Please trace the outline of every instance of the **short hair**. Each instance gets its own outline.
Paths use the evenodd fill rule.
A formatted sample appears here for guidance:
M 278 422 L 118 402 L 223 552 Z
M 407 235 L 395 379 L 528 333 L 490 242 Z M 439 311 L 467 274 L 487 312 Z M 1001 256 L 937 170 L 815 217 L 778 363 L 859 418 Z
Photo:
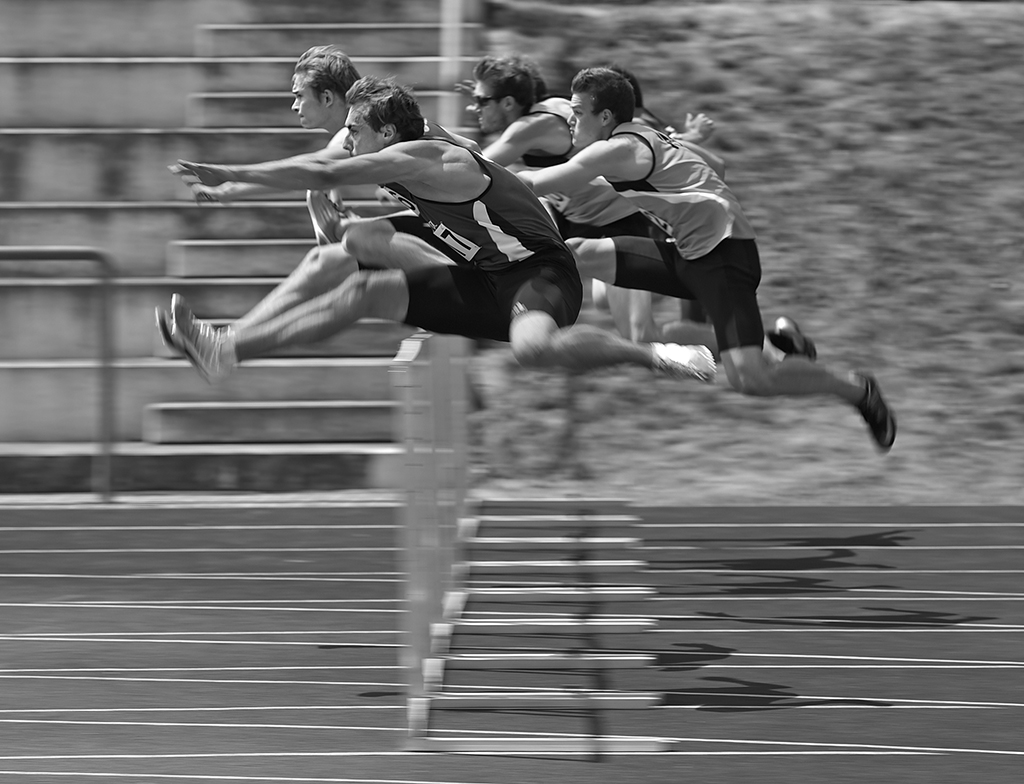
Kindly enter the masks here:
M 295 65 L 294 74 L 305 76 L 308 86 L 317 94 L 330 90 L 343 97 L 361 76 L 348 56 L 336 46 L 331 45 L 313 46 L 301 55 Z
M 628 80 L 634 92 L 635 106 L 635 110 L 639 110 L 644 108 L 642 91 L 637 77 L 629 70 L 617 63 L 608 64 L 607 68 L 620 74 Z
M 537 65 L 528 59 L 518 55 L 512 55 L 501 57 L 488 55 L 480 59 L 473 68 L 473 76 L 475 80 L 489 85 L 495 92 L 495 98 L 510 96 L 522 107 L 527 108 L 537 101 L 537 82 L 546 90 Z
M 356 81 L 347 93 L 345 97 L 350 109 L 360 115 L 375 132 L 379 132 L 386 124 L 394 124 L 399 140 L 404 141 L 412 141 L 422 137 L 425 129 L 425 122 L 418 103 L 411 90 L 399 84 L 391 77 L 365 76 Z
M 586 94 L 592 97 L 594 113 L 598 113 L 606 109 L 610 110 L 617 123 L 631 122 L 636 106 L 635 95 L 628 79 L 621 74 L 609 68 L 586 68 L 577 73 L 572 80 L 571 89 L 573 94 Z

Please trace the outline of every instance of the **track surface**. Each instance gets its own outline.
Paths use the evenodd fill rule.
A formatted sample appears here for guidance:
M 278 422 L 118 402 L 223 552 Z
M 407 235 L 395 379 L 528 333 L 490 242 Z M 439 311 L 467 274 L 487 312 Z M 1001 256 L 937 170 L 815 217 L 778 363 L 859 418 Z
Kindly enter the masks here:
M 648 510 L 642 514 L 644 580 L 658 588 L 656 599 L 610 608 L 610 612 L 655 617 L 656 631 L 603 637 L 607 650 L 654 652 L 658 667 L 605 675 L 601 688 L 656 691 L 664 697 L 659 708 L 550 716 L 523 711 L 484 716 L 453 714 L 439 728 L 484 734 L 496 719 L 504 734 L 587 733 L 676 739 L 676 753 L 562 759 L 404 752 L 403 674 L 399 667 L 402 575 L 398 572 L 396 506 L 392 504 L 195 502 L 0 508 L 0 782 L 456 782 L 463 784 L 550 782 L 830 782 L 1024 782 L 1024 514 L 1021 509 Z M 553 676 L 521 672 L 500 684 L 512 690 Z

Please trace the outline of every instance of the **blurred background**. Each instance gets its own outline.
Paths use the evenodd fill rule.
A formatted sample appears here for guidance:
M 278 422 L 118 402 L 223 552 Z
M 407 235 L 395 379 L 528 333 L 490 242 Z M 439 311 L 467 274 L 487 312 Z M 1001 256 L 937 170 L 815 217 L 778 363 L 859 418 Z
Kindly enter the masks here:
M 178 158 L 228 163 L 266 160 L 322 147 L 325 134 L 301 129 L 291 111 L 290 76 L 296 57 L 313 44 L 336 43 L 367 73 L 392 73 L 416 88 L 426 114 L 473 134 L 476 120 L 453 89 L 482 54 L 518 52 L 536 59 L 553 92 L 564 92 L 578 68 L 617 61 L 638 75 L 647 107 L 679 126 L 688 112 L 706 112 L 717 125 L 707 146 L 727 160 L 727 178 L 757 229 L 764 271 L 760 302 L 766 318 L 790 314 L 817 341 L 820 363 L 875 372 L 900 421 L 894 451 L 879 457 L 856 411 L 825 401 L 752 400 L 718 385 L 706 389 L 620 368 L 577 377 L 519 370 L 502 346 L 480 346 L 472 364 L 478 405 L 470 417 L 474 489 L 484 492 L 546 491 L 672 504 L 1015 504 L 1024 499 L 1024 289 L 1022 285 L 1024 6 L 1017 2 L 627 2 L 225 0 L 0 0 L 0 245 L 85 245 L 109 253 L 117 275 L 110 306 L 116 355 L 115 480 L 119 492 L 383 489 L 398 487 L 399 449 L 386 365 L 407 328 L 367 322 L 336 340 L 255 363 L 214 389 L 162 346 L 152 326 L 153 308 L 182 290 L 203 317 L 226 320 L 243 314 L 296 264 L 314 241 L 301 194 L 215 207 L 198 207 L 166 166 Z M 0 263 L 0 493 L 87 491 L 98 428 L 98 300 L 88 264 Z M 368 214 L 386 209 L 369 189 L 352 189 L 345 203 Z M 587 320 L 609 323 L 588 305 Z M 675 304 L 657 303 L 666 318 Z

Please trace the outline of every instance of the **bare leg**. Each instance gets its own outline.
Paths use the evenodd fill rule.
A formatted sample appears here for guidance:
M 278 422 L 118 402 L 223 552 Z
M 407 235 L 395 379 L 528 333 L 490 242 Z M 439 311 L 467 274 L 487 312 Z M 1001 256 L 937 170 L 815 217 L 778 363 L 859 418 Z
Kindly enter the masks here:
M 357 259 L 380 268 L 412 269 L 431 264 L 451 264 L 450 259 L 417 237 L 397 232 L 388 218 L 356 219 L 340 222 L 338 230 L 342 242 L 317 247 L 311 250 L 295 270 L 249 312 L 232 324 L 233 329 L 263 324 L 289 310 L 337 288 L 346 278 L 358 269 Z
M 405 318 L 408 309 L 409 295 L 405 274 L 398 270 L 360 270 L 349 276 L 338 288 L 299 305 L 261 324 L 244 326 L 233 331 L 234 357 L 240 361 L 267 355 L 278 348 L 291 345 L 313 343 L 327 338 L 349 327 L 361 318 L 374 317 L 400 322 Z
M 515 317 L 510 328 L 510 341 L 513 354 L 520 364 L 527 367 L 548 368 L 560 367 L 573 371 L 580 371 L 622 364 L 630 364 L 656 370 L 666 369 L 655 348 L 663 344 L 641 343 L 630 341 L 606 330 L 586 325 L 559 328 L 553 318 L 543 311 L 532 310 Z M 698 347 L 708 359 L 703 359 L 694 351 L 689 371 L 681 374 L 678 367 L 671 371 L 671 375 L 695 377 L 710 381 L 714 374 L 714 366 L 704 347 Z M 693 347 L 676 347 L 688 350 Z
M 659 338 L 652 311 L 653 299 L 650 292 L 626 289 L 610 285 L 605 288 L 610 313 L 617 329 L 621 335 L 635 342 L 649 342 Z
M 790 357 L 784 362 L 771 362 L 766 360 L 763 350 L 752 346 L 725 350 L 722 354 L 721 359 L 731 386 L 743 394 L 758 396 L 803 396 L 824 394 L 837 397 L 855 406 L 864 398 L 865 386 L 857 377 L 849 375 L 841 376 L 829 370 L 824 366 L 801 357 Z
M 234 330 L 265 323 L 281 314 L 339 286 L 344 279 L 357 270 L 356 260 L 344 251 L 340 245 L 334 244 L 311 249 L 296 269 L 251 310 L 231 325 Z

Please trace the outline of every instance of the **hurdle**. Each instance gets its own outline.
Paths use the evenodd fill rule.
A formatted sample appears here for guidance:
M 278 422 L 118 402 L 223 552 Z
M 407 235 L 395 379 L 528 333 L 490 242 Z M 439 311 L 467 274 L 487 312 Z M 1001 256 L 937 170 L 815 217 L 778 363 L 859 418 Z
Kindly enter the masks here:
M 466 433 L 468 341 L 422 333 L 405 340 L 392 365 L 392 385 L 401 404 L 401 429 L 405 452 L 402 535 L 405 582 L 403 668 L 406 674 L 407 726 L 405 749 L 423 752 L 576 755 L 668 751 L 673 745 L 664 739 L 590 733 L 516 736 L 439 731 L 431 720 L 442 712 L 523 710 L 590 713 L 657 706 L 662 695 L 606 687 L 590 688 L 493 688 L 447 684 L 446 675 L 469 672 L 500 676 L 522 672 L 592 674 L 653 666 L 653 654 L 607 651 L 594 642 L 597 636 L 644 633 L 657 624 L 651 617 L 602 613 L 603 603 L 643 601 L 654 593 L 653 587 L 635 584 L 645 562 L 626 556 L 641 543 L 630 529 L 639 521 L 623 502 L 612 499 L 467 501 Z M 585 647 L 554 650 L 535 644 L 536 635 L 548 640 L 590 641 Z

